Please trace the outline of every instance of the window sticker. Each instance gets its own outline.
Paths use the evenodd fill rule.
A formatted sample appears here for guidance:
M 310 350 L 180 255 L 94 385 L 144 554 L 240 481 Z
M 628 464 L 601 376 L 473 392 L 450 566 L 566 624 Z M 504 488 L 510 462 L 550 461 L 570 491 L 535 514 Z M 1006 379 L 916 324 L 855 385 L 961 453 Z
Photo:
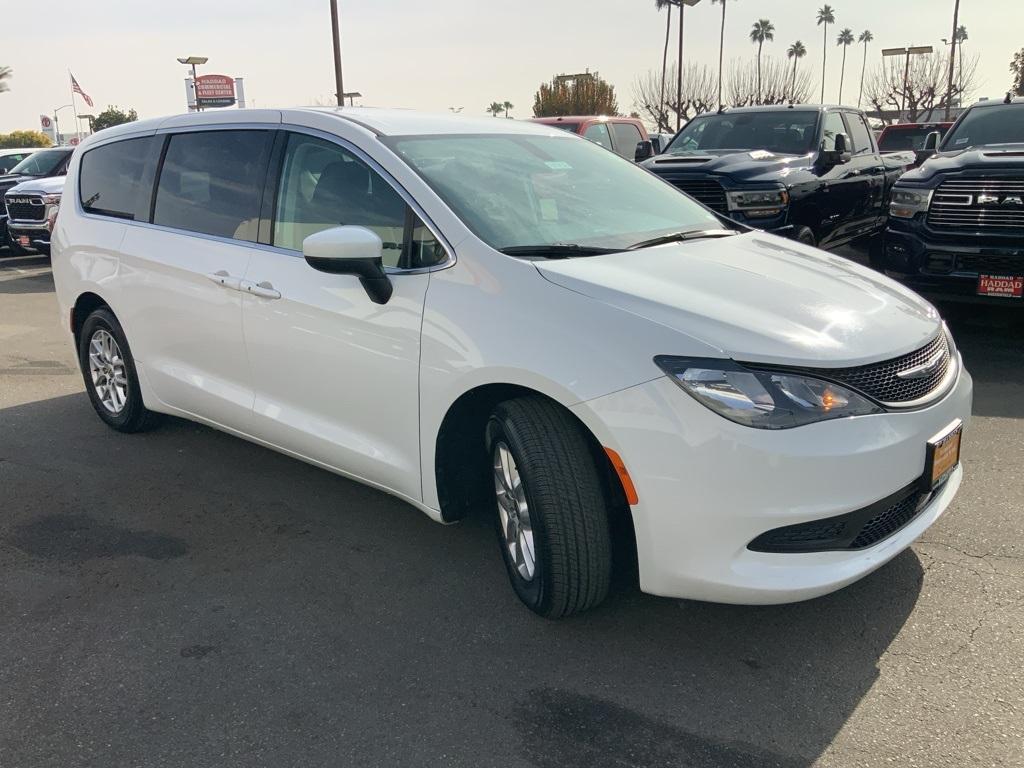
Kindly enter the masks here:
M 545 164 L 548 167 L 553 170 L 571 170 L 571 165 L 564 161 L 546 161 Z
M 550 198 L 541 198 L 539 201 L 541 215 L 543 220 L 548 221 L 557 221 L 559 217 L 558 215 L 557 200 Z

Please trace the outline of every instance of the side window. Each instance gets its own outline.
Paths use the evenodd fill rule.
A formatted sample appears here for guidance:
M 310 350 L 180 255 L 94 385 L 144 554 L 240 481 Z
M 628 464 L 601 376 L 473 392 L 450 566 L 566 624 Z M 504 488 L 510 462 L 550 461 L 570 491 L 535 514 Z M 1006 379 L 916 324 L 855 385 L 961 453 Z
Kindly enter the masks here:
M 303 240 L 310 235 L 328 228 L 346 225 L 365 227 L 375 232 L 383 242 L 383 264 L 389 267 L 412 267 L 429 266 L 444 260 L 444 250 L 430 232 L 411 212 L 404 200 L 388 182 L 356 156 L 336 144 L 303 134 L 290 133 L 284 154 L 273 229 L 273 245 L 301 252 Z
M 163 162 L 157 189 L 153 223 L 211 235 L 253 242 L 257 239 L 260 207 L 273 134 L 267 131 L 247 130 L 225 130 L 173 134 L 170 139 Z
M 851 151 L 855 154 L 872 153 L 873 149 L 869 131 L 861 115 L 854 113 L 846 113 L 845 117 L 849 128 L 850 136 L 852 143 L 852 147 Z
M 835 149 L 835 137 L 841 133 L 846 133 L 846 128 L 840 112 L 828 112 L 825 117 L 823 129 L 823 141 L 825 150 L 830 151 Z
M 636 156 L 636 150 L 637 144 L 643 140 L 642 135 L 636 125 L 629 123 L 612 123 L 612 129 L 618 154 L 630 160 L 634 160 Z
M 152 196 L 154 168 L 153 156 L 162 140 L 155 137 L 145 137 L 108 144 L 86 152 L 81 159 L 78 182 L 81 205 L 86 212 L 142 221 L 148 221 Z
M 612 144 L 607 124 L 603 123 L 593 123 L 584 131 L 583 137 L 610 150 L 612 149 Z

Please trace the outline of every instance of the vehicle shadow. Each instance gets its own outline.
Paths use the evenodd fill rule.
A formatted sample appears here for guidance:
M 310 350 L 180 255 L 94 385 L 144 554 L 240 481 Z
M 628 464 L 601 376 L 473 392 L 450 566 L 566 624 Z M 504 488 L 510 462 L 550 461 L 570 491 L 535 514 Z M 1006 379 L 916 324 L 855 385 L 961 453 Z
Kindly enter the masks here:
M 912 612 L 922 586 L 923 568 L 911 550 L 866 579 L 831 596 L 791 606 L 741 607 L 654 598 L 638 592 L 624 532 L 617 550 L 619 569 L 608 601 L 588 614 L 555 623 L 536 618 L 516 601 L 507 583 L 491 524 L 485 514 L 451 527 L 439 526 L 397 499 L 213 430 L 172 419 L 149 435 L 119 435 L 100 424 L 83 393 L 0 410 L 0 650 L 0 722 L 7 724 L 0 745 L 12 764 L 139 764 L 172 750 L 191 766 L 316 764 L 754 767 L 809 766 L 828 747 L 879 675 L 878 662 Z M 36 695 L 41 689 L 62 691 L 55 701 Z M 57 731 L 63 738 L 43 741 L 35 735 Z
M 1024 311 L 1019 307 L 1003 307 L 984 305 L 945 304 L 938 307 L 949 325 L 975 385 L 974 415 L 1010 418 L 1024 418 Z

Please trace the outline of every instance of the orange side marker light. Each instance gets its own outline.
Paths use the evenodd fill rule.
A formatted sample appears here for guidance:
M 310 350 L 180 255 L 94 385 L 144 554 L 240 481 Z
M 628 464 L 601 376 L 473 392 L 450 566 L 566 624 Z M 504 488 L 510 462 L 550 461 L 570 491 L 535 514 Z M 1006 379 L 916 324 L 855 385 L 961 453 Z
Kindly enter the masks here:
M 604 447 L 605 452 L 621 482 L 628 504 L 632 506 L 638 504 L 638 495 L 636 489 L 625 465 L 618 453 L 609 447 Z

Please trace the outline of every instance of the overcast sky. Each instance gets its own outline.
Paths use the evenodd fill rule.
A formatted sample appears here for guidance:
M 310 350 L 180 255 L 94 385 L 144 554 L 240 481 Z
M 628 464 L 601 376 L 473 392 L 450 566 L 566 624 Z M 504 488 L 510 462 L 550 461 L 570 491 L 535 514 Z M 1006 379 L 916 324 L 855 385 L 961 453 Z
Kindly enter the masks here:
M 184 68 L 174 60 L 179 56 L 206 55 L 211 61 L 200 72 L 244 76 L 248 99 L 260 108 L 330 102 L 334 90 L 328 0 L 290 0 L 272 3 L 237 0 L 94 0 L 60 4 L 56 19 L 38 5 L 26 14 L 26 34 L 7 28 L 0 44 L 0 64 L 14 67 L 10 93 L 0 94 L 0 131 L 38 127 L 38 116 L 69 102 L 68 67 L 95 102 L 94 113 L 111 104 L 136 108 L 142 118 L 185 111 Z M 636 75 L 660 66 L 665 21 L 652 0 L 521 0 L 513 2 L 341 0 L 345 89 L 363 92 L 362 104 L 440 110 L 462 105 L 467 113 L 483 114 L 490 101 L 512 101 L 514 117 L 529 117 L 536 86 L 558 72 L 598 71 L 616 87 L 621 111 L 632 110 L 631 83 Z M 953 0 L 833 0 L 838 26 L 829 28 L 827 100 L 837 98 L 841 53 L 834 41 L 839 28 L 871 29 L 875 36 L 868 63 L 880 61 L 880 48 L 916 44 L 938 44 L 951 33 Z M 747 35 L 756 18 L 769 18 L 776 26 L 776 41 L 765 46 L 765 55 L 784 56 L 787 45 L 800 38 L 809 50 L 802 64 L 821 78 L 822 31 L 814 22 L 819 0 L 728 0 L 725 61 L 755 54 Z M 961 21 L 970 31 L 965 53 L 980 53 L 978 96 L 1003 96 L 1011 81 L 1007 66 L 1020 45 L 1021 0 L 961 0 Z M 685 57 L 716 65 L 720 7 L 706 0 L 686 13 Z M 846 93 L 855 93 L 862 49 L 850 47 Z

